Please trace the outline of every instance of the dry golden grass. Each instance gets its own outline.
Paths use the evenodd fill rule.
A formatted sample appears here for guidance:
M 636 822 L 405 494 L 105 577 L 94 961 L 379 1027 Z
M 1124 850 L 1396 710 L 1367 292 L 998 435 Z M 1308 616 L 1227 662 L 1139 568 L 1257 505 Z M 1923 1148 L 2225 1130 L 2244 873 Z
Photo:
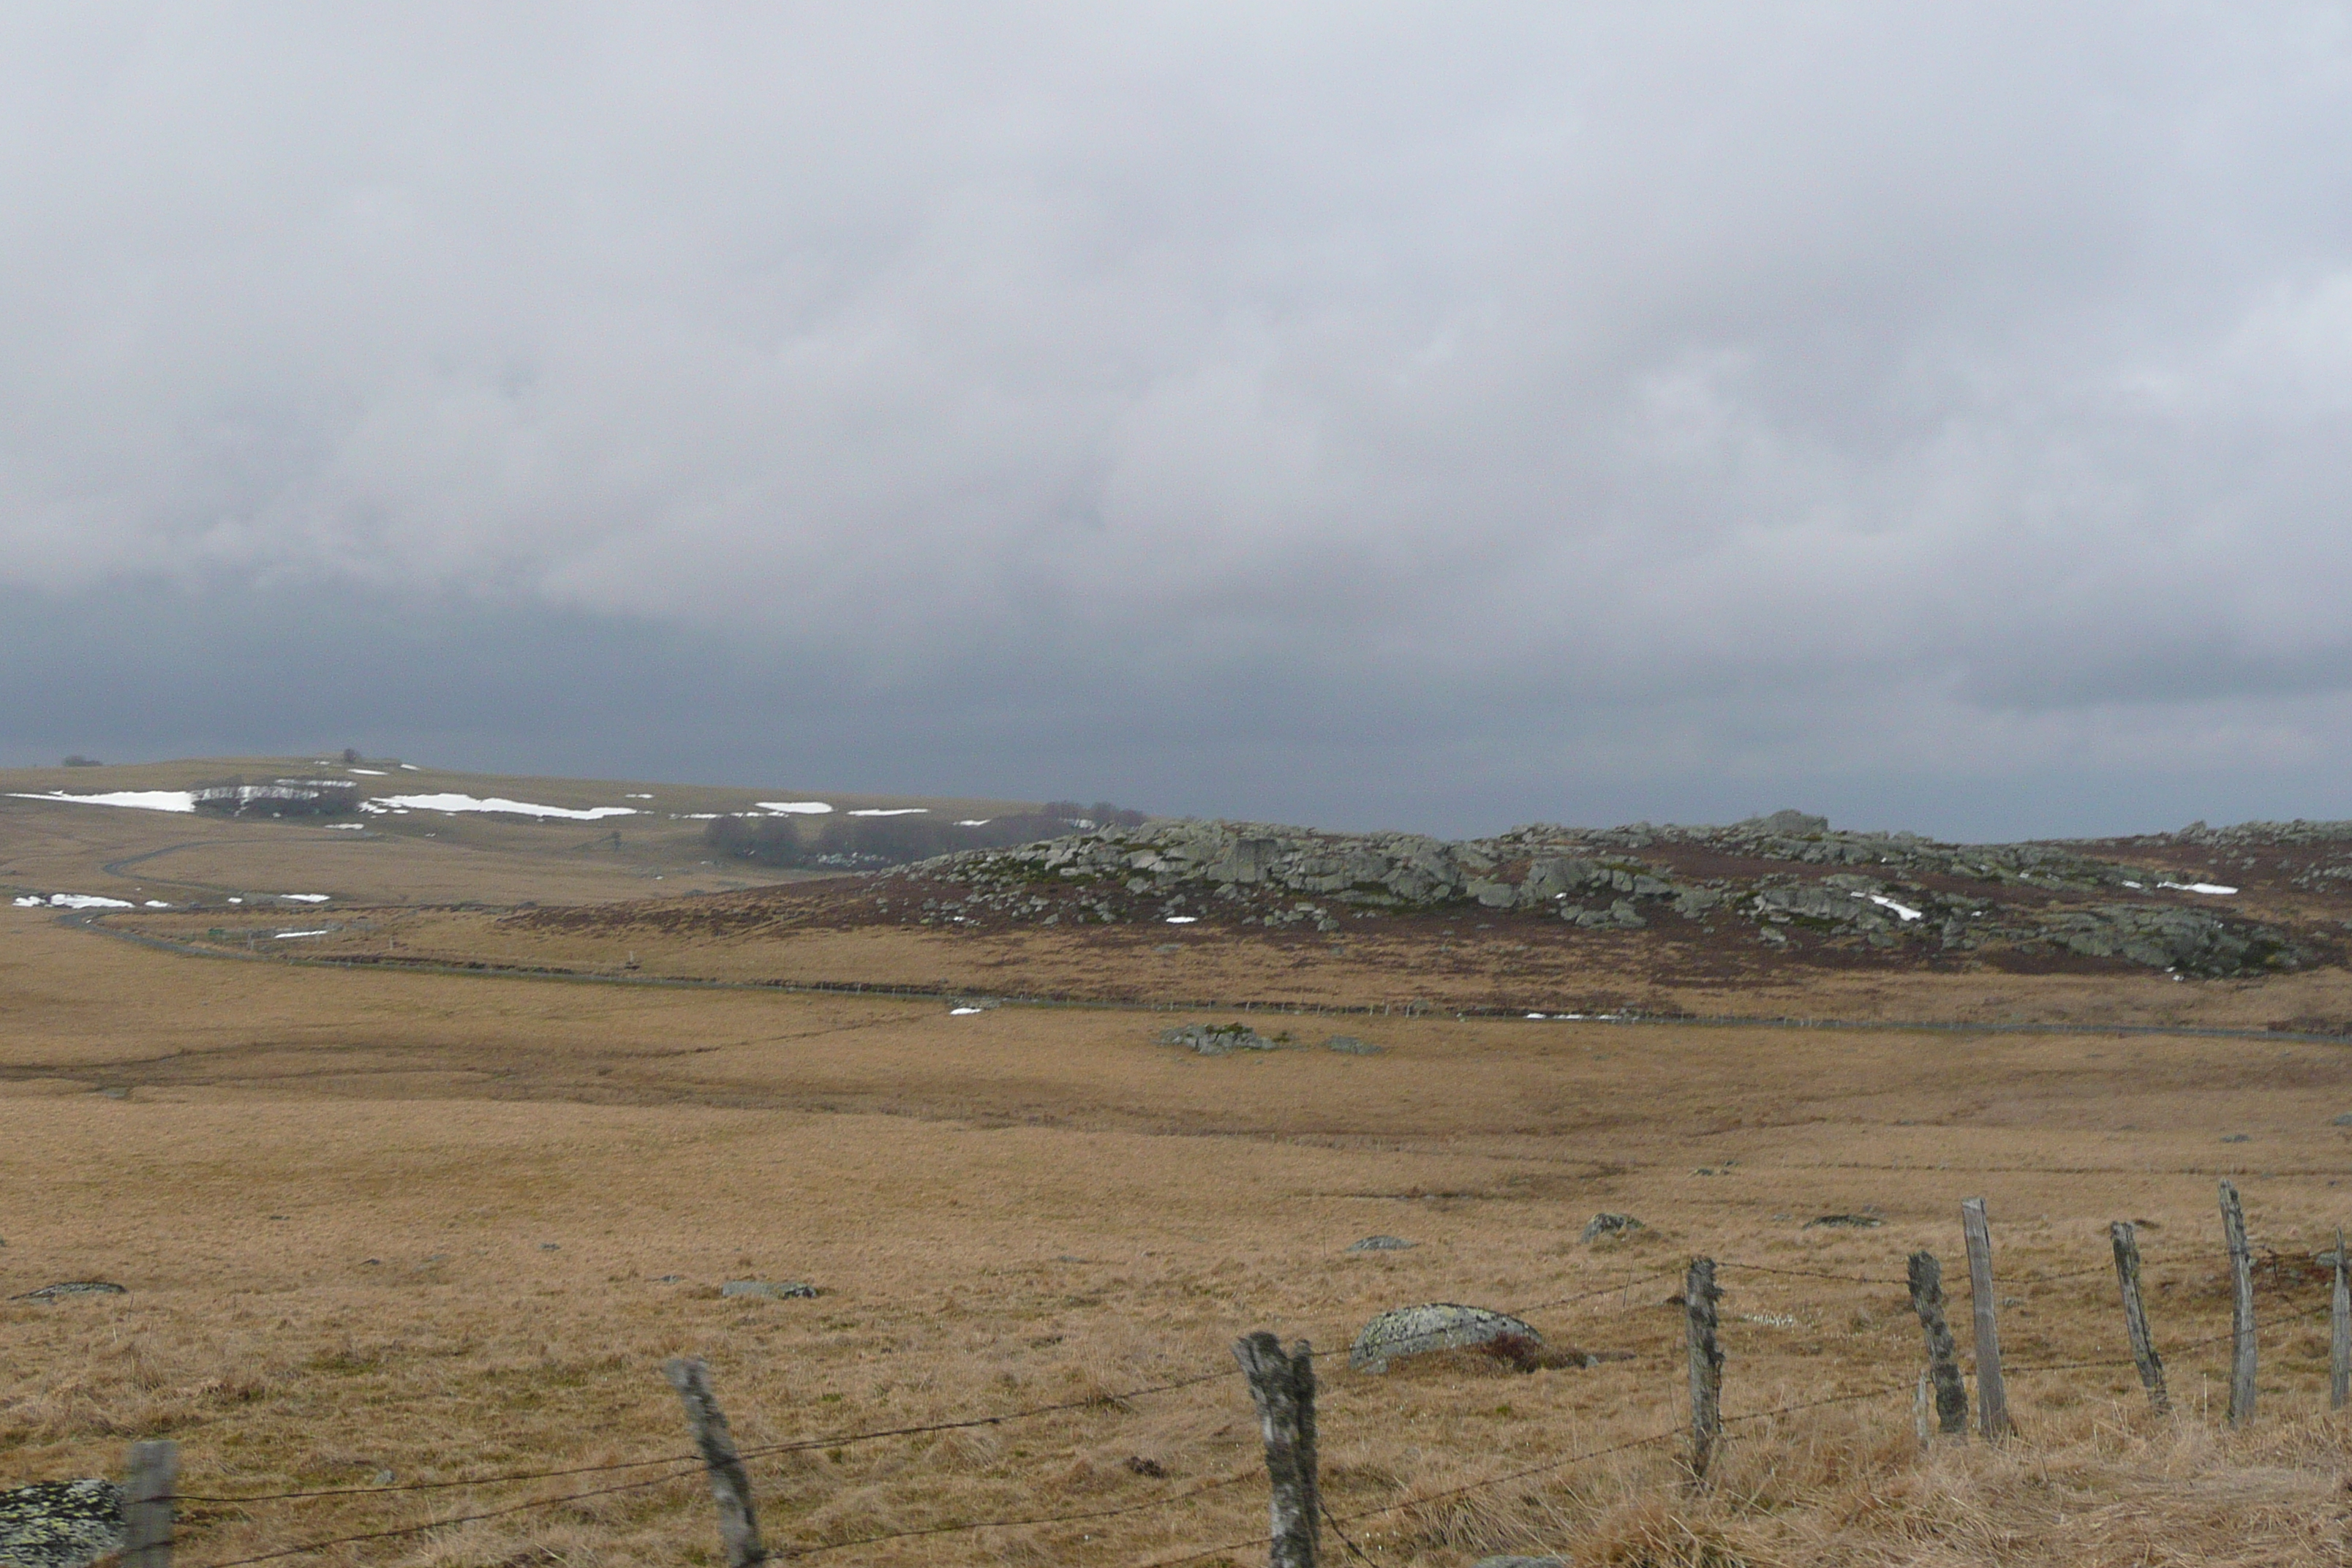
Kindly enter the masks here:
M 2227 1327 L 2212 1182 L 2235 1174 L 2259 1245 L 2305 1258 L 2345 1216 L 2352 1061 L 2336 1047 L 2193 1038 L 1788 1031 L 1389 1018 L 1337 1025 L 1386 1049 L 1201 1058 L 1153 1043 L 1164 1014 L 1007 1007 L 956 1018 L 938 1004 L 286 967 L 152 952 L 0 910 L 5 1270 L 13 1292 L 74 1277 L 120 1279 L 121 1299 L 0 1305 L 7 1372 L 0 1444 L 9 1479 L 114 1472 L 133 1437 L 175 1436 L 189 1494 L 212 1497 L 593 1465 L 685 1447 L 663 1358 L 704 1354 L 743 1444 L 777 1444 L 1098 1396 L 1211 1371 L 1211 1382 L 992 1427 L 814 1447 L 752 1462 L 770 1541 L 805 1548 L 886 1532 L 1194 1499 L 1090 1521 L 910 1537 L 834 1552 L 856 1563 L 1141 1563 L 1253 1536 L 1265 1519 L 1255 1424 L 1226 1345 L 1255 1327 L 1312 1340 L 1322 1353 L 1326 1498 L 1350 1534 L 1379 1563 L 1440 1568 L 1496 1550 L 1554 1550 L 1590 1565 L 2341 1563 L 2349 1426 L 2326 1411 L 2322 1291 L 2303 1268 L 2279 1268 L 2264 1295 L 2263 1416 L 2250 1434 L 2221 1429 L 2218 1346 L 2179 1349 Z M 1874 1397 L 1738 1425 L 1714 1489 L 1685 1494 L 1671 1442 L 1560 1464 L 1680 1424 L 1681 1315 L 1664 1302 L 1686 1256 L 1891 1279 L 1920 1245 L 1958 1262 L 1957 1201 L 1981 1193 L 1996 1216 L 2010 1358 L 2021 1366 L 2115 1359 L 2123 1346 L 2103 1237 L 2108 1218 L 2138 1217 L 2179 1413 L 2151 1417 L 2127 1367 L 2017 1374 L 2018 1441 L 1918 1453 L 1910 1425 L 1919 1334 L 1898 1286 L 1726 1268 L 1726 1412 L 1735 1417 L 1850 1393 Z M 688 1479 L 328 1553 L 351 1564 L 712 1562 L 710 1508 Z M 182 1559 L 199 1567 L 304 1541 L 469 1513 L 638 1479 L 634 1473 L 277 1504 L 190 1503 Z M 1371 1312 L 1418 1300 L 1519 1306 L 1597 1291 L 1530 1314 L 1555 1344 L 1633 1352 L 1631 1361 L 1522 1374 L 1472 1356 L 1354 1375 L 1340 1352 Z M 740 1302 L 714 1288 L 743 1277 L 814 1280 L 818 1300 Z M 1580 1244 L 1582 1222 L 1601 1208 L 1636 1213 L 1652 1227 L 1623 1243 Z M 1806 1218 L 1869 1207 L 1881 1229 L 1805 1229 Z M 1419 1241 L 1416 1250 L 1349 1256 L 1348 1242 L 1381 1231 Z M 1442 1495 L 1536 1466 L 1521 1482 Z

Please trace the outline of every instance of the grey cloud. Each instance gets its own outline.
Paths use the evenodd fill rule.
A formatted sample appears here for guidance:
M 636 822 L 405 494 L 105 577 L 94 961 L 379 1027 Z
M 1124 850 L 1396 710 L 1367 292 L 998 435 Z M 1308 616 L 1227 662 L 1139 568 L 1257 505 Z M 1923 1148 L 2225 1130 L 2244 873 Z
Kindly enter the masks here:
M 2352 532 L 2339 523 L 2352 394 L 2346 33 L 2308 7 L 1407 7 L 1039 6 L 665 9 L 28 11 L 1 25 L 0 583 L 15 586 L 10 666 L 112 702 L 123 742 L 209 750 L 377 726 L 529 766 L 818 769 L 829 785 L 1108 794 L 1195 810 L 1368 815 L 1449 828 L 1520 816 L 1734 815 L 1805 796 L 2018 831 L 2204 795 L 2189 816 L 2259 809 L 2340 816 Z M 203 605 L 364 606 L 424 683 L 248 677 L 215 695 L 73 642 L 67 622 L 129 597 L 202 647 Z

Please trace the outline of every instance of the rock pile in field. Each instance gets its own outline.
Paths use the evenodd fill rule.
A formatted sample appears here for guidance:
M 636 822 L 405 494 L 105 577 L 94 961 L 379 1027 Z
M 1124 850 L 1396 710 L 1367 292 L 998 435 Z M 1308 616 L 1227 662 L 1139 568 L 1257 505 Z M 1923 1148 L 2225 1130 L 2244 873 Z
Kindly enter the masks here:
M 2202 976 L 2245 975 L 2296 967 L 2308 955 L 2287 933 L 2231 912 L 2235 886 L 2179 868 L 2185 858 L 2220 869 L 2241 842 L 2199 825 L 2180 834 L 2129 842 L 2150 864 L 2112 857 L 2116 846 L 1943 843 L 1911 834 L 1835 830 L 1821 816 L 1786 810 L 1723 827 L 1634 825 L 1599 830 L 1532 824 L 1487 839 L 1451 841 L 1406 833 L 1339 834 L 1253 823 L 1165 821 L 1079 833 L 1014 848 L 961 851 L 880 876 L 874 905 L 912 923 L 952 927 L 995 922 L 1223 924 L 1338 936 L 1360 921 L 1432 913 L 1484 921 L 1544 919 L 1602 935 L 1697 927 L 1778 948 L 1826 945 L 1933 954 L 2005 949 L 2105 960 Z M 2293 872 L 2295 884 L 2352 893 L 2352 826 L 2341 824 L 2267 825 L 2306 849 Z
M 124 1542 L 121 1489 L 100 1478 L 68 1481 L 46 1482 L 0 1492 L 0 1563 L 14 1568 L 81 1568 L 120 1550 Z
M 1351 1344 L 1349 1360 L 1351 1370 L 1375 1373 L 1384 1372 L 1392 1359 L 1445 1350 L 1475 1347 L 1508 1338 L 1539 1349 L 1543 1344 L 1541 1334 L 1523 1321 L 1504 1312 L 1453 1303 L 1429 1303 L 1387 1311 L 1369 1321 Z
M 773 1282 L 752 1280 L 731 1280 L 721 1283 L 720 1291 L 721 1297 L 774 1300 L 814 1299 L 818 1293 L 813 1285 L 799 1281 Z
M 1161 1043 L 1188 1048 L 1202 1056 L 1223 1056 L 1243 1051 L 1273 1051 L 1292 1043 L 1286 1037 L 1265 1036 L 1240 1022 L 1218 1025 L 1191 1025 L 1162 1031 L 1158 1037 Z

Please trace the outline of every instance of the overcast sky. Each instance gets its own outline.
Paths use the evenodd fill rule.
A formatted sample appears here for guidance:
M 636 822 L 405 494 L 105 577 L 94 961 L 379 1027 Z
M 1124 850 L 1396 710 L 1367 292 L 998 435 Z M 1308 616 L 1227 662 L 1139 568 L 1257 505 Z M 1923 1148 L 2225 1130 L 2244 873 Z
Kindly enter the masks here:
M 357 746 L 451 765 L 851 790 L 1097 798 L 1189 813 L 1474 833 L 1521 821 L 1721 820 L 1794 804 L 1853 825 L 2006 837 L 2352 810 L 2352 26 L 2342 5 L 2063 5 L 877 4 L 804 5 L 11 6 L 0 24 L 0 763 Z

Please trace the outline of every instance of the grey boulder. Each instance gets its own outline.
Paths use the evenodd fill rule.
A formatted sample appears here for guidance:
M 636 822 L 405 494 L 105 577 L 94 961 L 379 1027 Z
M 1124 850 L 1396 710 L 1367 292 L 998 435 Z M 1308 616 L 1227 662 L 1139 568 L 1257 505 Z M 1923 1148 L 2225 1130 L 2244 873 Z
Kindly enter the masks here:
M 121 1550 L 124 1541 L 121 1489 L 104 1479 L 84 1479 L 68 1481 L 42 1482 L 0 1493 L 0 1563 L 15 1568 L 79 1568 Z
M 1367 1323 L 1351 1344 L 1349 1360 L 1351 1371 L 1381 1373 L 1392 1359 L 1444 1350 L 1475 1347 L 1509 1337 L 1540 1348 L 1543 1338 L 1532 1326 L 1511 1315 L 1476 1307 L 1440 1302 L 1402 1308 L 1381 1314 Z
M 1581 1240 L 1588 1243 L 1611 1236 L 1619 1236 L 1648 1228 L 1642 1222 L 1629 1215 L 1603 1211 L 1594 1215 L 1581 1232 Z
M 1420 1245 L 1402 1238 L 1387 1235 L 1376 1235 L 1362 1238 L 1348 1247 L 1346 1250 L 1350 1253 L 1356 1253 L 1411 1249 Z

